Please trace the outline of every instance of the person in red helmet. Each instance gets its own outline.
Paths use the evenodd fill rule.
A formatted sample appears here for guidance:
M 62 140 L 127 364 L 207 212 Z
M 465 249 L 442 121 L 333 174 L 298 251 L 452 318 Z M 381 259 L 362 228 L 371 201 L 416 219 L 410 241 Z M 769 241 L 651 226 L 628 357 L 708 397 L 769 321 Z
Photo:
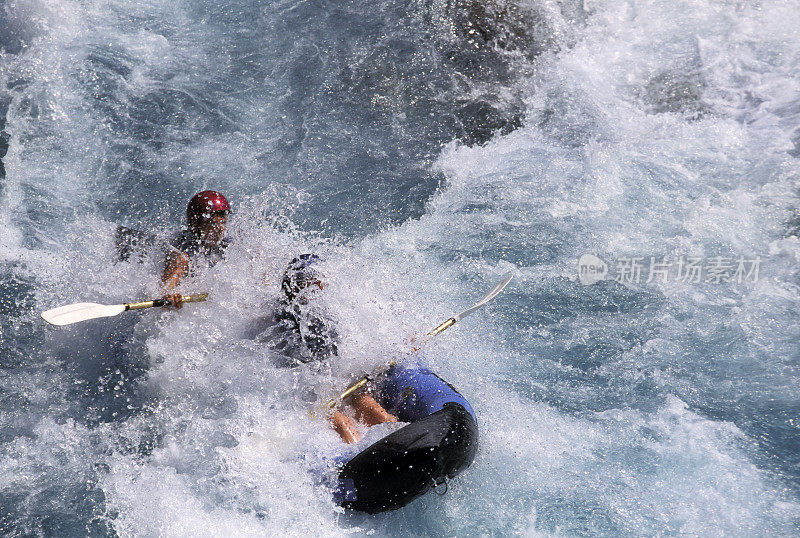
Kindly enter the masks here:
M 172 291 L 179 285 L 182 279 L 193 272 L 200 261 L 207 266 L 212 266 L 223 258 L 228 241 L 225 237 L 228 215 L 232 209 L 226 197 L 217 191 L 207 190 L 198 193 L 192 197 L 187 206 L 187 229 L 176 234 L 169 245 L 170 249 L 166 257 L 162 279 L 162 283 L 166 291 Z M 170 293 L 163 297 L 179 309 L 182 305 L 182 295 L 177 293 Z

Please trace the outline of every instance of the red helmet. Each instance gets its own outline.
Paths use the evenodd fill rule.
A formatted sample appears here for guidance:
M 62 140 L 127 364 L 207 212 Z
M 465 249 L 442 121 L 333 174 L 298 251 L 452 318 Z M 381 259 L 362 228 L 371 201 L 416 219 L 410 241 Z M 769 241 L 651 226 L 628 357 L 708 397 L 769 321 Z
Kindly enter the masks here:
M 219 211 L 230 212 L 230 205 L 227 199 L 221 193 L 211 190 L 207 190 L 198 193 L 192 197 L 188 204 L 186 213 L 189 224 L 193 224 L 200 220 L 206 216 Z

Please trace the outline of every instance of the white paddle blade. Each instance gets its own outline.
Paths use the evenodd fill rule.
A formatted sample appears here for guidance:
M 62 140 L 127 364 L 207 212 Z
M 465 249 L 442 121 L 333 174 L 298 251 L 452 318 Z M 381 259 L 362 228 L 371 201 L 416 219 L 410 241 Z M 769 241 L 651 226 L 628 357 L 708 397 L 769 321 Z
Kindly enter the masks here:
M 500 293 L 508 284 L 513 278 L 513 274 L 509 273 L 499 282 L 478 302 L 470 308 L 454 316 L 455 321 L 457 322 L 479 309 Z
M 125 305 L 105 305 L 94 303 L 77 303 L 56 308 L 43 312 L 41 315 L 44 320 L 53 325 L 62 326 L 97 318 L 115 316 L 125 311 Z
M 508 284 L 513 278 L 513 273 L 508 273 L 505 277 L 492 288 L 480 302 L 482 304 L 484 304 L 499 294 Z

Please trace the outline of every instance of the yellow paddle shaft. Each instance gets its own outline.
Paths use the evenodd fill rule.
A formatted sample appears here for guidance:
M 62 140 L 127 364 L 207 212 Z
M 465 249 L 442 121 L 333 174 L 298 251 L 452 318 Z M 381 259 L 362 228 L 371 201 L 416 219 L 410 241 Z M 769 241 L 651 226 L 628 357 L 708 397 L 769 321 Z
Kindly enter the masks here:
M 325 407 L 332 410 L 335 406 L 344 401 L 367 384 L 374 376 L 369 376 L 369 375 L 362 378 L 358 381 L 352 384 L 343 392 L 339 396 L 328 401 Z M 389 369 L 397 364 L 397 362 L 393 360 L 379 371 L 384 371 Z
M 132 310 L 165 306 L 169 302 L 162 298 L 149 301 L 130 303 L 125 304 L 125 310 Z M 207 300 L 209 293 L 197 293 L 199 294 L 183 295 L 182 298 L 183 302 L 201 302 Z
M 372 376 L 366 376 L 351 385 L 337 397 L 330 400 L 326 403 L 326 408 L 333 409 L 335 406 L 344 401 L 367 384 L 370 380 Z M 456 318 L 450 318 L 428 333 L 428 336 L 436 336 L 456 323 Z M 387 370 L 398 363 L 396 361 L 392 361 L 384 368 Z M 415 346 L 414 351 L 418 350 Z

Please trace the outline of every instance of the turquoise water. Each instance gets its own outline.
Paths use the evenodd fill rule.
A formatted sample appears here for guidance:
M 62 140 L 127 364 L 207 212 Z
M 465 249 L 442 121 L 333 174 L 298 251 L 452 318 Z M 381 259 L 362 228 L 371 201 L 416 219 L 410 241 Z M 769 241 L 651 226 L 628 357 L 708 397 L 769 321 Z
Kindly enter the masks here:
M 16 1 L 0 9 L 0 126 L 9 137 L 0 192 L 0 532 L 12 535 L 347 535 L 795 535 L 800 524 L 798 219 L 799 9 L 788 2 L 373 2 Z M 425 352 L 429 365 L 459 389 L 477 410 L 482 438 L 475 464 L 450 484 L 447 496 L 428 495 L 397 512 L 370 516 L 337 510 L 317 470 L 343 449 L 333 431 L 308 416 L 308 393 L 333 394 L 359 375 L 407 350 L 409 340 L 472 304 L 508 271 L 516 278 L 493 303 L 433 340 Z M 159 259 L 114 264 L 113 234 L 118 223 L 163 234 L 180 227 L 186 200 L 205 187 L 224 191 L 233 203 L 230 259 L 186 283 L 186 291 L 210 290 L 211 301 L 175 312 L 147 311 L 57 329 L 43 324 L 39 311 L 78 300 L 113 303 L 158 296 Z M 281 272 L 291 258 L 307 250 L 322 253 L 329 284 L 320 300 L 342 335 L 341 354 L 322 370 L 274 368 L 270 343 L 252 335 L 278 297 Z M 628 259 L 641 258 L 642 278 L 581 284 L 577 259 L 593 253 L 618 277 Z M 714 258 L 758 260 L 758 277 L 706 282 Z M 698 282 L 677 277 L 678 259 L 699 259 L 707 272 Z M 672 263 L 666 279 L 647 279 L 651 258 Z

